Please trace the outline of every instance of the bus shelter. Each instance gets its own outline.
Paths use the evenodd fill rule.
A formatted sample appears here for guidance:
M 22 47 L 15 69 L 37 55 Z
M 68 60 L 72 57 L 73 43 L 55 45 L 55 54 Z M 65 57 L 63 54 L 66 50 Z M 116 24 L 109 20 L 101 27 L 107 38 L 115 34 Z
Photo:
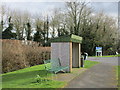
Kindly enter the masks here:
M 81 65 L 81 49 L 82 37 L 77 36 L 72 34 L 73 35 L 63 36 L 52 39 L 51 44 L 51 59 L 57 59 L 59 58 L 61 65 L 62 66 L 70 66 L 68 67 L 70 68 L 65 71 L 70 72 L 72 71 L 72 68 L 77 68 L 78 66 L 78 69 Z

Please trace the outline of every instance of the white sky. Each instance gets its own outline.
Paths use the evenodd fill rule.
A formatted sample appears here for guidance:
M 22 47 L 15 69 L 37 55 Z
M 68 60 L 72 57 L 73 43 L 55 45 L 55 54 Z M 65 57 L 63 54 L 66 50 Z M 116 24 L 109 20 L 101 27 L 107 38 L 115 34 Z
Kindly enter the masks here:
M 74 0 L 0 0 L 2 2 L 59 2 L 72 1 L 76 1 Z M 103 0 L 105 1 L 101 0 L 77 0 L 79 1 L 83 1 L 96 2 L 119 2 L 119 0 Z
M 69 1 L 67 0 L 48 0 L 50 1 L 46 0 L 0 0 L 2 3 L 0 3 L 0 5 L 3 4 L 4 4 L 10 8 L 14 10 L 15 9 L 21 10 L 25 11 L 26 10 L 33 14 L 38 13 L 44 13 L 42 14 L 48 13 L 52 13 L 52 10 L 55 8 L 60 8 L 58 7 L 62 8 L 66 8 L 65 7 L 64 1 Z M 88 5 L 91 7 L 96 11 L 94 12 L 100 12 L 102 10 L 109 16 L 118 17 L 118 0 L 104 0 L 104 2 L 102 1 L 101 3 L 101 0 L 82 0 L 84 1 L 88 1 L 92 2 Z M 68 0 L 70 1 L 72 0 Z
M 52 10 L 57 7 L 59 7 L 63 8 L 64 6 L 64 1 L 74 1 L 72 0 L 1 0 L 2 2 L 2 4 L 4 4 L 11 8 L 11 9 L 15 9 L 24 10 L 22 11 L 27 10 L 31 13 L 52 13 Z M 102 10 L 107 14 L 111 16 L 116 17 L 118 16 L 118 0 L 104 0 L 104 2 L 102 1 L 103 2 L 99 2 L 102 0 L 81 0 L 84 1 L 89 1 L 91 2 L 90 6 L 96 11 L 94 12 L 100 12 Z

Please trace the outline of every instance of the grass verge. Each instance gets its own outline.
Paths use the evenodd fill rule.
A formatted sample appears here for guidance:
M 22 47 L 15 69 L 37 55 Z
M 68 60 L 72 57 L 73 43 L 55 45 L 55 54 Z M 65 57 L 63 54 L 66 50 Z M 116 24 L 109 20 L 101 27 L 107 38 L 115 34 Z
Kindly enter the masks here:
M 116 55 L 112 55 L 100 56 L 89 56 L 92 57 L 120 57 L 120 54 Z
M 99 62 L 94 61 L 86 60 L 84 62 L 84 68 L 89 68 L 95 65 L 101 63 Z
M 114 67 L 116 68 L 116 75 L 118 82 L 118 86 L 119 90 L 120 90 L 120 66 L 118 66 Z
M 12 72 L 6 73 L 1 75 L 2 77 L 2 88 L 60 88 L 67 84 L 67 82 L 59 81 L 50 79 L 53 78 L 54 78 L 54 74 L 50 73 L 46 73 L 48 72 L 44 69 L 44 65 L 37 65 L 32 67 L 26 68 Z M 96 64 L 100 63 L 99 62 L 86 60 L 84 64 L 86 66 L 83 68 L 89 68 L 95 65 Z M 37 77 L 38 76 L 40 77 Z

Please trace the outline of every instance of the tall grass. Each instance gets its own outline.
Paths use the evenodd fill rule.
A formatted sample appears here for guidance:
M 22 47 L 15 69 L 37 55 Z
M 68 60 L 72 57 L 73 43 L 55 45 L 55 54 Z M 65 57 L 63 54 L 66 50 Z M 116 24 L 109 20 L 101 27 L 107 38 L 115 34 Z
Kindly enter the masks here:
M 43 62 L 43 60 L 51 58 L 50 57 L 50 49 L 52 48 L 48 47 L 38 47 L 40 46 L 33 44 L 35 45 L 28 45 L 22 44 L 22 42 L 18 40 L 1 40 L 2 42 L 2 71 L 3 73 L 13 71 L 27 67 L 33 66 L 35 65 L 42 64 Z

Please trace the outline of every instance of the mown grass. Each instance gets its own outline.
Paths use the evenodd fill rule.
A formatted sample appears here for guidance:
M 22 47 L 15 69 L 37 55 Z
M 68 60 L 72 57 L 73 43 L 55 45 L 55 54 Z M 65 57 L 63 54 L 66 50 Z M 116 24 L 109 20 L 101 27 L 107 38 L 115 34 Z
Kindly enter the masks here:
M 120 54 L 116 55 L 112 55 L 100 56 L 88 56 L 91 57 L 120 57 Z
M 118 86 L 119 90 L 120 90 L 120 66 L 118 66 L 114 67 L 116 68 L 116 75 L 118 82 Z
M 99 62 L 94 61 L 86 60 L 84 62 L 84 68 L 89 68 L 95 65 L 101 63 Z
M 2 88 L 59 88 L 64 87 L 64 84 L 65 86 L 67 82 L 57 81 L 50 79 L 55 76 L 53 75 L 55 74 L 49 73 L 47 72 L 44 67 L 44 63 L 43 65 L 38 65 L 31 67 L 19 70 L 12 72 L 6 73 L 1 75 L 2 77 Z M 86 60 L 84 64 L 85 67 L 83 68 L 89 68 L 95 65 L 96 64 L 100 63 L 99 62 Z M 36 77 L 39 75 L 40 76 L 42 81 L 39 82 L 39 84 L 36 80 Z
M 55 76 L 51 73 L 47 73 L 45 69 L 44 70 L 44 65 L 38 65 L 31 67 L 27 68 L 12 72 L 6 73 L 2 75 L 2 81 L 3 79 L 2 84 L 2 88 L 59 88 L 64 86 L 65 82 L 57 81 L 56 81 L 49 79 L 50 77 Z M 48 81 L 42 81 L 39 83 L 36 82 L 36 77 L 38 75 L 42 78 L 44 78 Z
M 114 55 L 102 56 L 103 57 L 120 57 L 120 54 L 116 55 Z

